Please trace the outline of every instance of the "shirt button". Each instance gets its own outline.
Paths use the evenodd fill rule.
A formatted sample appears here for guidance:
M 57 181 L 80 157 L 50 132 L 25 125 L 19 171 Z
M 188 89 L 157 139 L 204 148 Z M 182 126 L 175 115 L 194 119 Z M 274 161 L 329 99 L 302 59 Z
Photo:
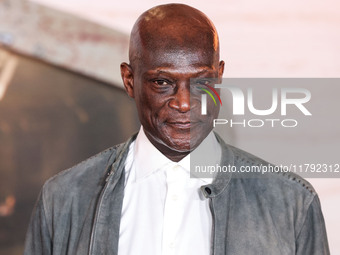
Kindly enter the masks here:
M 172 198 L 173 201 L 177 201 L 178 200 L 178 196 L 177 195 L 173 195 Z
M 174 242 L 171 242 L 169 245 L 170 250 L 171 249 L 174 249 L 175 245 Z

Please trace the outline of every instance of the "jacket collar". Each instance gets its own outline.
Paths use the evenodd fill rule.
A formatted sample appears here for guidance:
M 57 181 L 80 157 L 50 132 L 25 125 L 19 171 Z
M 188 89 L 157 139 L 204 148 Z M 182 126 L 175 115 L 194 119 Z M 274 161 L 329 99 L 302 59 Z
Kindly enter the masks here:
M 124 143 L 118 145 L 116 151 L 116 153 L 111 156 L 108 162 L 107 167 L 107 172 L 106 183 L 112 175 L 115 180 L 118 180 L 121 176 L 123 172 L 125 166 L 125 162 L 129 151 L 129 147 L 132 142 L 136 139 L 138 133 L 137 133 L 132 136 Z
M 218 172 L 213 181 L 211 184 L 202 186 L 201 190 L 204 196 L 208 198 L 212 198 L 217 196 L 221 194 L 227 187 L 231 179 L 232 175 L 232 173 L 228 171 L 225 172 L 221 171 L 222 172 Z M 223 140 L 216 132 L 215 135 L 221 147 L 222 151 L 221 163 L 219 164 L 222 166 L 234 166 L 235 162 L 234 158 L 234 154 L 230 147 Z

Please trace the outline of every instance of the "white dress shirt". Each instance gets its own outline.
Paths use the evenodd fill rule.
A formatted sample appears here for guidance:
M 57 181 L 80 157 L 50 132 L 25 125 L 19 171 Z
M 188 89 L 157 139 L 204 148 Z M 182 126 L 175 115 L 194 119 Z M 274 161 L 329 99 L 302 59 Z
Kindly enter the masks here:
M 130 145 L 125 167 L 125 187 L 121 219 L 118 251 L 119 255 L 195 255 L 209 255 L 211 238 L 212 218 L 209 206 L 209 200 L 205 198 L 199 190 L 201 186 L 210 183 L 213 179 L 190 178 L 190 154 L 177 163 L 170 160 L 154 147 L 145 134 L 142 126 L 135 141 Z M 220 162 L 221 154 L 221 149 L 214 134 L 210 133 L 196 150 L 203 150 L 212 152 L 209 161 Z

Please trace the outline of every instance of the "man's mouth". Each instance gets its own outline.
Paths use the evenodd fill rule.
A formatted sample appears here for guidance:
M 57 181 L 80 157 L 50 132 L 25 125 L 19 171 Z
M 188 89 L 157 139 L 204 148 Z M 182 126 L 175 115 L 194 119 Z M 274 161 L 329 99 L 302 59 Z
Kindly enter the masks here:
M 197 122 L 189 121 L 168 121 L 167 124 L 173 127 L 180 129 L 188 129 L 193 128 L 196 124 L 197 126 Z

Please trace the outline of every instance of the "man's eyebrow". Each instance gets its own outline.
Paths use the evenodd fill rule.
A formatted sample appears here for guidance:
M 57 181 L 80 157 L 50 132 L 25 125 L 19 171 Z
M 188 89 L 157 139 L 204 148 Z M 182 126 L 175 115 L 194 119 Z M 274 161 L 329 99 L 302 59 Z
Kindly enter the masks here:
M 198 75 L 212 71 L 214 70 L 210 70 L 204 69 L 201 71 L 196 73 L 196 75 Z

